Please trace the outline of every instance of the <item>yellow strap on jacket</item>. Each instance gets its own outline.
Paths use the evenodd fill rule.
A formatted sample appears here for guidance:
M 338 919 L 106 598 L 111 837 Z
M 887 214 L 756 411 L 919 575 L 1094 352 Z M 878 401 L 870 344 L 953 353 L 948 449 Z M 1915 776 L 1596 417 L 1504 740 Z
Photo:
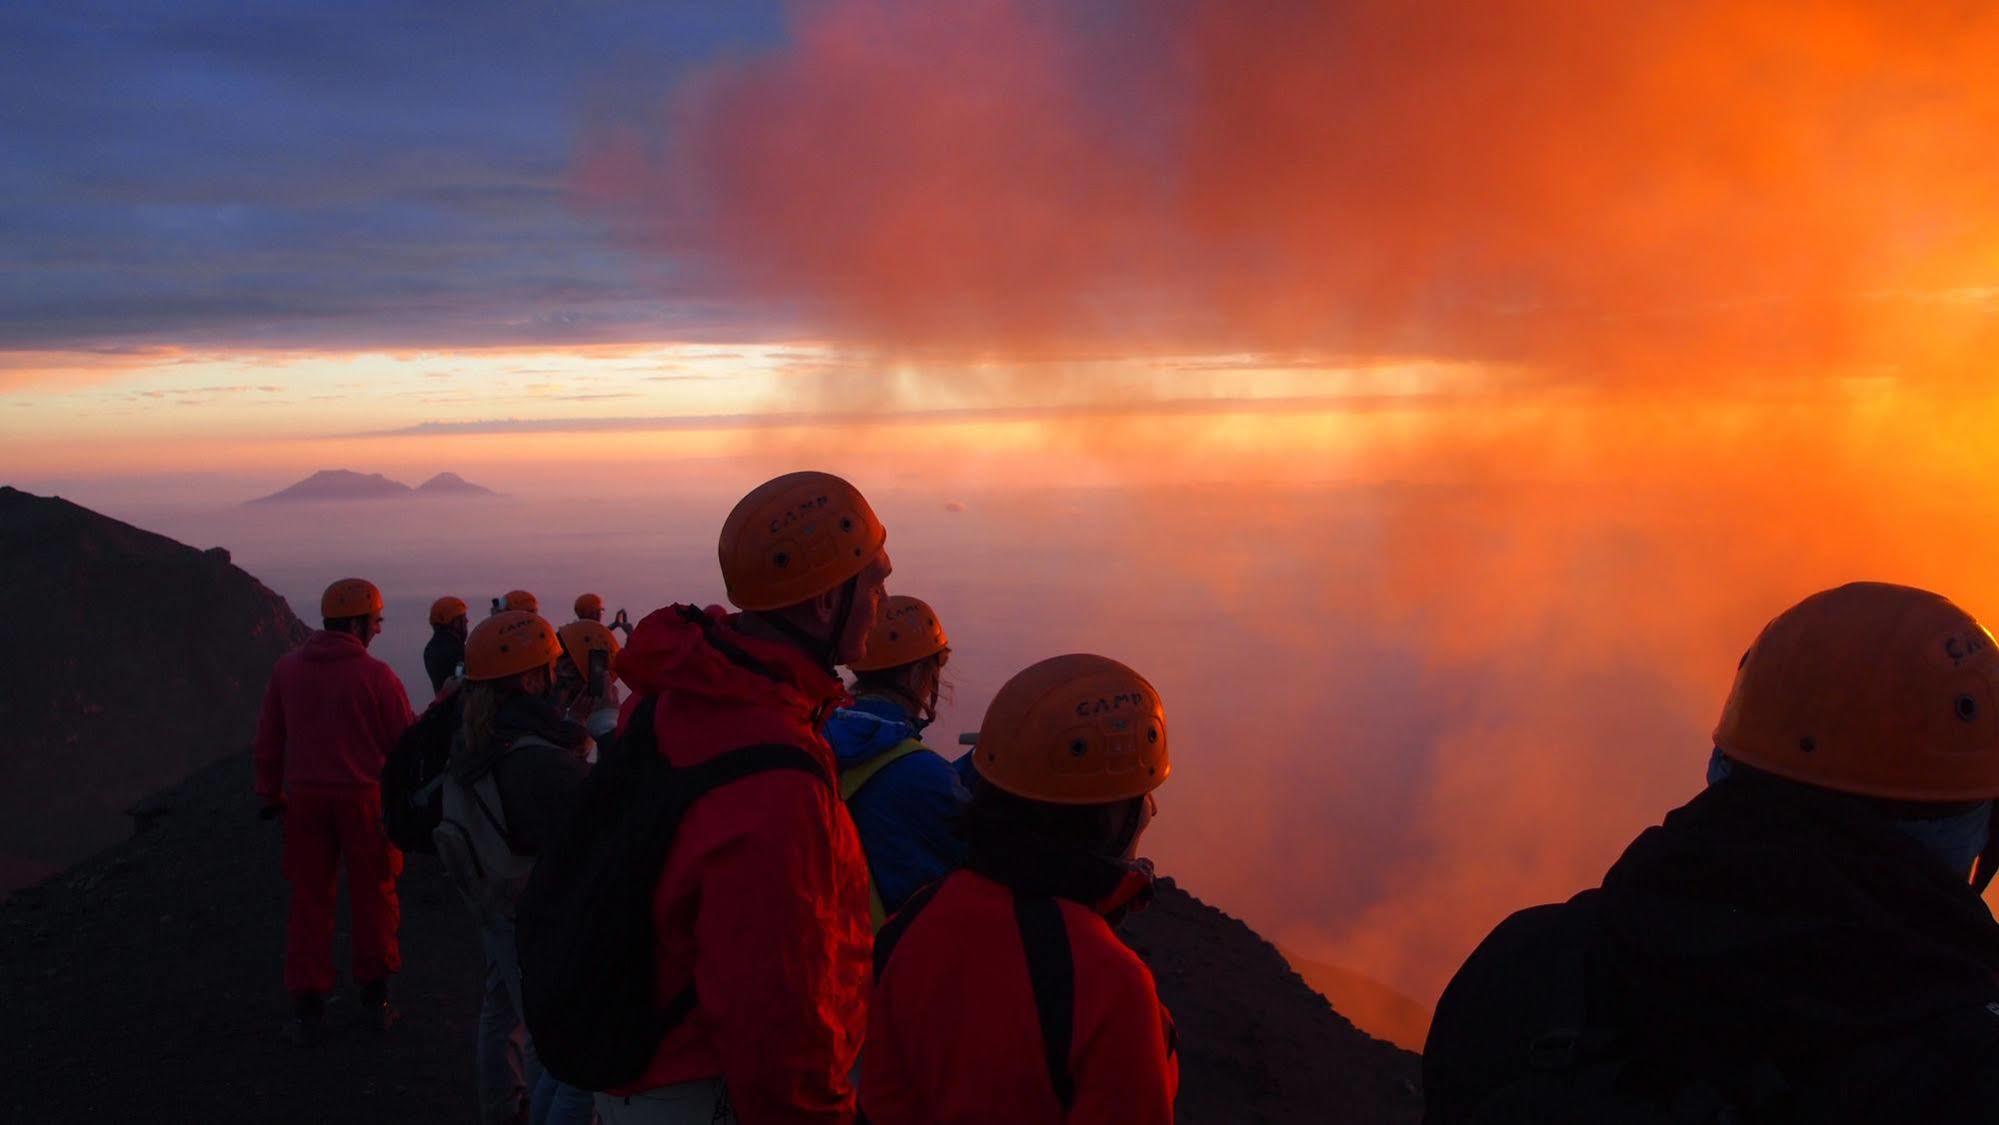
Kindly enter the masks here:
M 880 772 L 891 764 L 913 753 L 929 749 L 919 740 L 911 737 L 871 759 L 840 774 L 840 794 L 843 801 L 849 801 Z M 885 908 L 870 872 L 870 915 L 873 929 L 878 932 L 887 920 Z

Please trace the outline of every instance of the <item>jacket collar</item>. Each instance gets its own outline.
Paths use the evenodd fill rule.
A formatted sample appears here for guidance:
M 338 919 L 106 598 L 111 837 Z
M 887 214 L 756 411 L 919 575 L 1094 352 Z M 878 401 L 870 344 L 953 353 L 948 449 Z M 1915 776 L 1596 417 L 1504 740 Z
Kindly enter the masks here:
M 745 634 L 737 625 L 737 618 L 717 606 L 673 605 L 652 613 L 639 622 L 613 664 L 617 676 L 641 695 L 671 692 L 726 702 L 776 707 L 787 710 L 815 729 L 848 698 L 845 686 L 810 655 L 793 645 Z

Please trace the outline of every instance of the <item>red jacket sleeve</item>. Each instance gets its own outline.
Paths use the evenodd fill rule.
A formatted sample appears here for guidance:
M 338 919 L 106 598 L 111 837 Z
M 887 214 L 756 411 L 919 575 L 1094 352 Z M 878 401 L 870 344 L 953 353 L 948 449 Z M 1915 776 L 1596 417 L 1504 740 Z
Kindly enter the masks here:
M 1147 969 L 1135 962 L 1119 966 L 1121 971 L 1105 974 L 1099 1018 L 1079 1030 L 1085 1034 L 1072 1054 L 1078 1081 L 1075 1100 L 1067 1120 L 1075 1125 L 1172 1125 L 1178 1084 L 1178 1064 L 1171 1018 L 1157 998 L 1155 985 Z
M 710 1025 L 734 1111 L 745 1125 L 850 1122 L 854 1114 L 854 1094 L 849 1077 L 859 1051 L 868 975 L 866 910 L 832 837 L 832 796 L 822 783 L 797 773 L 780 773 L 731 786 L 713 812 L 753 817 L 703 864 L 701 902 L 695 929 L 695 985 L 702 1014 Z
M 262 702 L 253 755 L 255 778 L 254 789 L 256 796 L 267 803 L 275 803 L 283 794 L 286 729 L 279 673 L 274 668 Z

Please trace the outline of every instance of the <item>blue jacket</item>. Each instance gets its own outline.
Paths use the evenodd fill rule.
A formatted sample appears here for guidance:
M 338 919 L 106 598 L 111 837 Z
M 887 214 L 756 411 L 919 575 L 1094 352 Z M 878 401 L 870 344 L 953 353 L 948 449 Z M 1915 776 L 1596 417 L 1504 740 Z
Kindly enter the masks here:
M 893 914 L 915 891 L 961 865 L 967 852 L 956 822 L 969 798 L 955 766 L 926 747 L 888 764 L 846 802 L 859 834 L 877 891 L 887 912 Z M 909 713 L 893 701 L 870 696 L 834 712 L 824 731 L 844 773 L 920 734 Z

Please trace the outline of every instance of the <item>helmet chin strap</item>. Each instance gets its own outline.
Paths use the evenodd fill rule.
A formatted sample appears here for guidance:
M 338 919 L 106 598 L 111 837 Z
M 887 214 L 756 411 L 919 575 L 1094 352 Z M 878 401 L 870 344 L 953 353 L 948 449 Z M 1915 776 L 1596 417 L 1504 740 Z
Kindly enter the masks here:
M 786 617 L 775 615 L 761 615 L 761 619 L 799 644 L 806 652 L 814 657 L 829 675 L 834 674 L 839 655 L 839 647 L 853 611 L 859 575 L 846 581 L 840 589 L 842 596 L 832 621 L 830 632 L 824 637 L 815 636 Z
M 1982 897 L 1999 872 L 1999 802 L 1995 802 L 1993 826 L 1988 831 L 1988 839 L 1985 847 L 1974 864 L 1971 876 L 1971 884 L 1975 893 Z

